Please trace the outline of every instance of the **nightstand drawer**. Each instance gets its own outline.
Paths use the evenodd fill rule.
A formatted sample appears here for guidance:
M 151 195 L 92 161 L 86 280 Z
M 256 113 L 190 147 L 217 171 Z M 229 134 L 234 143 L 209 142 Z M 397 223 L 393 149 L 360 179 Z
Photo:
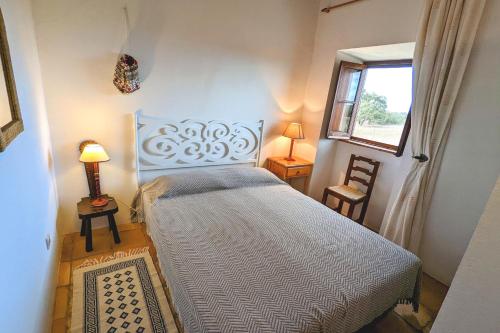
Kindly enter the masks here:
M 299 177 L 306 176 L 310 175 L 311 169 L 311 167 L 309 166 L 305 166 L 303 167 L 298 167 L 288 168 L 287 171 L 287 177 Z
M 270 162 L 269 165 L 269 171 L 273 172 L 276 175 L 280 178 L 283 179 L 285 178 L 287 169 L 284 167 L 279 165 L 279 164 L 272 162 Z
M 293 160 L 285 157 L 269 157 L 267 160 L 267 169 L 273 173 L 281 179 L 287 182 L 291 185 L 293 184 L 297 185 L 297 179 L 304 178 L 304 184 L 302 188 L 305 191 L 308 185 L 310 176 L 312 172 L 313 163 L 298 157 L 294 156 Z

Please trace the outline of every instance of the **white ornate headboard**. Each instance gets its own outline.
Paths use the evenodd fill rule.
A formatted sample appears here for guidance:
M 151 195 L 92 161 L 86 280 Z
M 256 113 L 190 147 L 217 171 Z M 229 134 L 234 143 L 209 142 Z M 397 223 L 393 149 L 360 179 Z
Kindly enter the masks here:
M 172 121 L 143 115 L 140 111 L 135 114 L 136 146 L 136 166 L 139 185 L 143 183 L 148 177 L 143 177 L 146 171 L 174 169 L 192 167 L 228 165 L 237 164 L 251 164 L 258 165 L 259 161 L 263 127 L 263 120 L 247 123 L 214 120 L 206 121 L 188 119 L 180 121 Z

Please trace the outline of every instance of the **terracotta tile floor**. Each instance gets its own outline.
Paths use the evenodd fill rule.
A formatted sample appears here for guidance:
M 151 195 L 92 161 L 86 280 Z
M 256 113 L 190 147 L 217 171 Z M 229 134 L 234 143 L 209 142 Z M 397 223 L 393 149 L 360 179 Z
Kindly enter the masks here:
M 58 333 L 67 331 L 71 314 L 72 281 L 72 271 L 87 259 L 98 258 L 113 256 L 115 252 L 148 246 L 151 255 L 159 272 L 158 264 L 156 260 L 156 252 L 150 239 L 145 232 L 144 225 L 134 224 L 126 224 L 118 226 L 120 232 L 121 244 L 114 244 L 112 235 L 108 228 L 93 229 L 93 251 L 85 252 L 85 238 L 76 233 L 64 236 L 63 246 L 59 270 L 53 316 L 52 333 Z M 421 312 L 431 318 L 423 330 L 417 330 L 393 311 L 375 321 L 358 332 L 362 333 L 373 332 L 395 333 L 418 332 L 429 332 L 433 321 L 442 303 L 447 291 L 447 287 L 428 276 L 424 275 L 421 299 Z

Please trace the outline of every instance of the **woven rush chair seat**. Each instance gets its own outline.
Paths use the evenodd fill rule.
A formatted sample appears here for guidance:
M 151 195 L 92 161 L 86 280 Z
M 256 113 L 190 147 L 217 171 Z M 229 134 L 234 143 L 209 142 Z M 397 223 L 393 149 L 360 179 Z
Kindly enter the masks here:
M 362 200 L 362 199 L 366 197 L 366 194 L 355 188 L 347 185 L 337 185 L 339 186 L 334 186 L 328 187 L 329 190 L 336 193 L 341 195 L 353 201 L 358 202 Z

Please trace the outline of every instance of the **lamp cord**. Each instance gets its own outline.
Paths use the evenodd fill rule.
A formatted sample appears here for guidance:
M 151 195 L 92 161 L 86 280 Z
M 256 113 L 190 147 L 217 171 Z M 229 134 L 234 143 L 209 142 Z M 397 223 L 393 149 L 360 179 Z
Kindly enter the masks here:
M 114 199 L 128 208 L 136 213 L 138 213 L 138 211 L 127 204 L 121 200 L 116 197 L 113 197 Z

